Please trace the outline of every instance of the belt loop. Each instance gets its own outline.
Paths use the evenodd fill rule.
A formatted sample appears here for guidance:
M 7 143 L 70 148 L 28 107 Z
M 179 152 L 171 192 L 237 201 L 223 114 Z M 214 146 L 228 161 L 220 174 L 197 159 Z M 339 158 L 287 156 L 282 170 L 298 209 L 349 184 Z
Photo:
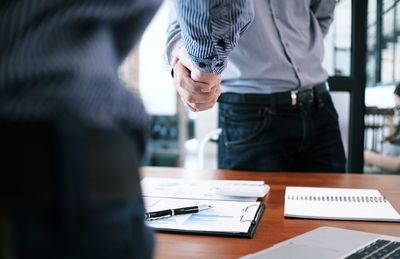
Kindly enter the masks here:
M 13 229 L 14 227 L 13 222 L 9 216 L 9 215 L 3 212 L 0 212 L 0 258 L 9 259 L 15 259 L 16 257 L 14 253 L 14 242 L 15 238 Z
M 324 102 L 322 97 L 322 93 L 326 91 L 329 92 L 329 87 L 328 82 L 326 82 L 322 84 L 315 87 L 315 91 L 316 103 L 318 108 L 322 108 L 324 106 Z M 320 88 L 322 89 L 317 89 Z
M 294 90 L 290 92 L 291 96 L 291 104 L 292 106 L 296 106 L 297 104 L 297 98 L 298 90 Z

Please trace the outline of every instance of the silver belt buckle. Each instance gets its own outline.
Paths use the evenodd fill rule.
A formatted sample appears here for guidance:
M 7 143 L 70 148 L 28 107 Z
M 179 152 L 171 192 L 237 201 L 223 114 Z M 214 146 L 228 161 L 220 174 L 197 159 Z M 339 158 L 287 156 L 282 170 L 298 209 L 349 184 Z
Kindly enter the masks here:
M 290 92 L 291 94 L 291 104 L 292 106 L 296 106 L 297 104 L 297 98 L 298 90 L 294 90 Z

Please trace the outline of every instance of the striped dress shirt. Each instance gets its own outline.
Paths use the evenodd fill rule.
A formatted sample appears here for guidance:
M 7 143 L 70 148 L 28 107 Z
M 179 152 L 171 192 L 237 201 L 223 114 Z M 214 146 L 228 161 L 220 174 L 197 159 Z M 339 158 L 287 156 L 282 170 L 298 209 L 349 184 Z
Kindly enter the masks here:
M 214 13 L 213 9 L 223 8 L 226 13 L 233 13 L 241 14 L 234 8 L 244 8 L 248 5 L 219 5 L 200 8 L 203 2 L 198 0 L 198 9 L 191 10 L 185 7 L 184 3 L 177 4 L 177 19 L 169 26 L 166 53 L 170 60 L 174 50 L 183 44 L 182 38 L 195 63 L 199 66 L 199 59 L 204 64 L 214 64 L 215 57 L 225 57 L 229 56 L 225 71 L 217 70 L 212 66 L 208 66 L 203 71 L 218 73 L 222 72 L 222 92 L 266 94 L 289 91 L 301 88 L 309 88 L 327 80 L 328 75 L 322 65 L 324 54 L 324 46 L 323 39 L 329 29 L 333 16 L 336 0 L 254 0 L 254 20 L 241 36 L 237 32 L 237 19 L 232 19 L 232 23 L 226 22 L 220 27 L 212 26 L 212 20 L 218 18 L 210 15 Z M 218 37 L 213 36 L 225 34 L 225 46 L 236 47 L 224 50 L 218 47 Z M 203 8 L 211 8 L 209 13 L 205 12 Z M 208 25 L 204 22 L 211 19 Z M 237 17 L 246 17 L 245 14 Z
M 202 71 L 219 74 L 226 68 L 228 55 L 236 46 L 240 36 L 243 33 L 254 18 L 253 5 L 253 1 L 249 0 L 213 0 L 209 1 L 189 0 L 176 0 L 176 11 L 178 20 L 182 28 L 182 33 L 188 52 L 197 68 Z M 173 24 L 169 29 L 168 43 L 172 45 L 181 37 L 178 24 Z M 167 57 L 172 56 L 167 53 Z
M 9 120 L 30 121 L 60 119 L 70 117 L 101 127 L 119 127 L 138 134 L 140 140 L 144 141 L 147 128 L 147 116 L 141 100 L 130 93 L 120 82 L 117 71 L 118 66 L 137 41 L 159 6 L 161 0 L 82 0 L 78 1 L 66 0 L 25 0 L 13 1 L 2 1 L 0 9 L 0 120 Z

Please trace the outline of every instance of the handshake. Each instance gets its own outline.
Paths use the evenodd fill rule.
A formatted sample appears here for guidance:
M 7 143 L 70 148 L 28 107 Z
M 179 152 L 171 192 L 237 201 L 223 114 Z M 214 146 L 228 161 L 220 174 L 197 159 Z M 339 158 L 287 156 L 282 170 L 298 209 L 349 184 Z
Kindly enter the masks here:
M 214 74 L 200 71 L 192 62 L 185 47 L 180 47 L 174 54 L 171 63 L 174 73 L 173 83 L 184 105 L 194 112 L 204 111 L 213 107 L 221 93 L 220 85 L 221 81 L 221 76 Z

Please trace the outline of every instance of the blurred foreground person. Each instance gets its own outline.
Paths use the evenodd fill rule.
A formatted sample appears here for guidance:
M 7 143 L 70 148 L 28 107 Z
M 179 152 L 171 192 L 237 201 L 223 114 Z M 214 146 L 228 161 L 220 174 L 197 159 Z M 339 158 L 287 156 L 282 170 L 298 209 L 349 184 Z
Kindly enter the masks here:
M 17 1 L 3 1 L 0 5 L 0 139 L 1 146 L 0 215 L 0 258 L 119 258 L 152 258 L 153 239 L 151 233 L 144 225 L 144 208 L 140 190 L 138 171 L 146 140 L 147 116 L 140 100 L 122 86 L 118 78 L 117 67 L 138 40 L 160 4 L 160 0 L 54 0 L 42 1 L 21 0 Z

